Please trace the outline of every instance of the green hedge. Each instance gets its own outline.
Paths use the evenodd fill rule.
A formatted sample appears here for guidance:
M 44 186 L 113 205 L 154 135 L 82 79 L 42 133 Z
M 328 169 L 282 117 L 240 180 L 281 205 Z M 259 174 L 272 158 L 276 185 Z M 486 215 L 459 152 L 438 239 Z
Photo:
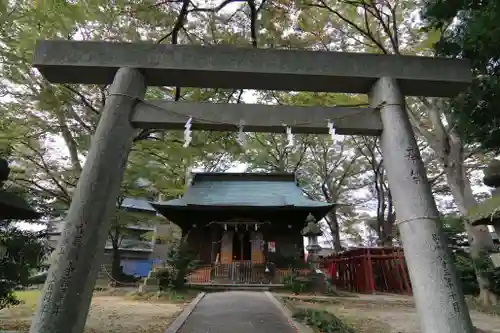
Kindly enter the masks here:
M 493 284 L 491 288 L 494 293 L 498 295 L 500 294 L 500 268 L 493 268 L 490 260 L 488 254 L 484 255 L 485 260 L 482 262 L 478 262 L 474 263 L 470 256 L 464 253 L 455 253 L 454 259 L 458 274 L 462 284 L 464 294 L 469 295 L 479 295 L 479 288 L 475 273 L 474 267 L 477 266 L 479 270 L 483 271 L 485 274 Z
M 322 310 L 299 308 L 293 313 L 293 317 L 314 329 L 319 331 L 323 333 L 355 333 L 356 331 L 350 326 L 345 323 L 340 319 L 333 314 L 329 312 Z

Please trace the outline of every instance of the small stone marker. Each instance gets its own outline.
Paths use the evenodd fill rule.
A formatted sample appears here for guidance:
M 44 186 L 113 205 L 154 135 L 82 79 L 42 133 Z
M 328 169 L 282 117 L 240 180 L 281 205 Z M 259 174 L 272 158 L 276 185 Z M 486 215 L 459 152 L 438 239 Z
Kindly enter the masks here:
M 500 266 L 500 253 L 494 253 L 490 255 L 490 259 L 492 260 L 493 265 L 495 268 L 499 268 Z

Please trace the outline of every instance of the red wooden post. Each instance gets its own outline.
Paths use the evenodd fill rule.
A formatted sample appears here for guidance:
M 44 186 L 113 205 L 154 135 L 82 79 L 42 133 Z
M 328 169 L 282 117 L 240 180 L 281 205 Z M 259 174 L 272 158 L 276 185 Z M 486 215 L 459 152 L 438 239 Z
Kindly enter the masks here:
M 403 277 L 403 281 L 405 286 L 405 290 L 407 294 L 412 294 L 412 291 L 410 285 L 408 281 L 408 277 L 406 272 L 405 257 L 401 254 L 401 250 L 402 249 L 398 248 L 397 253 L 398 253 L 399 263 L 402 273 Z
M 368 291 L 367 284 L 368 286 L 367 280 L 368 276 L 368 272 L 367 265 L 365 258 L 361 258 L 363 259 L 360 259 L 360 266 L 363 273 L 361 276 L 361 286 L 363 293 L 367 293 Z
M 351 291 L 355 292 L 356 291 L 355 286 L 355 282 L 354 280 L 355 274 L 352 256 L 352 254 L 349 254 L 349 260 L 348 258 L 349 266 L 349 280 Z
M 365 260 L 366 266 L 367 287 L 367 292 L 370 293 L 375 293 L 375 286 L 373 270 L 373 265 L 371 255 L 372 250 L 368 249 L 367 255 Z
M 379 261 L 379 265 L 381 268 L 381 270 L 384 282 L 384 287 L 383 285 L 384 292 L 389 292 L 389 287 L 388 278 L 385 265 L 385 260 L 382 258 L 380 258 Z
M 389 263 L 390 256 L 388 259 L 387 254 L 385 250 L 383 252 L 384 256 L 383 257 L 384 267 L 386 268 L 387 276 L 388 292 L 392 293 L 393 292 L 394 292 L 395 281 L 394 280 L 394 276 Z
M 346 268 L 345 277 L 346 289 L 350 291 L 351 291 L 351 285 L 350 281 L 351 275 L 350 266 L 350 262 L 349 258 L 345 258 L 345 270 Z
M 371 266 L 372 278 L 371 280 L 373 284 L 373 293 L 374 293 L 380 290 L 380 288 L 378 284 L 379 279 L 376 279 L 378 273 L 378 269 L 376 257 L 375 258 L 371 256 L 370 260 L 371 262 Z
M 359 274 L 358 259 L 354 258 L 352 259 L 353 263 L 353 272 L 354 284 L 356 292 L 359 292 Z
M 393 257 L 392 252 L 391 254 L 387 259 L 387 263 L 389 267 L 391 273 L 392 283 L 392 292 L 395 293 L 397 292 L 398 288 L 398 277 L 396 274 L 396 268 L 397 267 L 393 266 Z
M 357 261 L 353 258 L 349 259 L 351 260 L 352 278 L 352 284 L 354 292 L 358 292 L 357 271 L 356 262 Z
M 342 263 L 340 259 L 339 259 L 337 260 L 336 261 L 336 268 L 338 273 L 337 274 L 337 285 L 342 288 L 343 288 L 343 268 Z
M 339 264 L 336 258 L 335 261 L 333 263 L 333 270 L 332 275 L 334 279 L 335 283 L 335 285 L 338 285 L 339 275 Z
M 362 293 L 366 293 L 368 290 L 368 285 L 367 287 L 368 279 L 370 277 L 367 276 L 368 272 L 366 260 L 367 256 L 367 249 L 363 249 L 362 253 L 359 259 L 362 275 L 360 276 L 361 290 Z
M 349 269 L 348 260 L 347 258 L 343 258 L 343 277 L 344 289 L 349 290 Z
M 393 248 L 391 255 L 391 267 L 393 267 L 394 275 L 395 273 L 396 277 L 399 287 L 399 293 L 403 294 L 404 292 L 403 278 L 401 273 L 400 270 L 399 263 L 399 259 L 397 256 L 397 250 Z
M 358 259 L 360 269 L 359 280 L 360 285 L 359 285 L 361 293 L 366 293 L 367 291 L 367 269 L 366 265 L 365 258 L 363 255 L 362 257 Z
M 341 269 L 342 269 L 341 273 L 342 287 L 345 289 L 347 289 L 346 278 L 347 280 L 346 271 L 346 264 L 344 259 L 342 259 L 341 264 Z
M 341 274 L 340 278 L 342 282 L 342 285 L 344 289 L 347 289 L 346 279 L 347 279 L 346 273 L 347 271 L 346 263 L 344 258 L 342 258 L 341 263 L 340 261 L 342 271 Z
M 344 263 L 342 259 L 339 259 L 338 264 L 338 282 L 341 287 L 345 289 L 345 270 Z
M 357 292 L 363 292 L 363 281 L 364 271 L 362 266 L 362 262 L 360 259 L 356 258 L 355 261 L 355 270 L 356 284 L 356 288 Z
M 352 257 L 348 259 L 349 275 L 349 287 L 351 291 L 355 291 L 354 271 L 354 270 Z
M 337 286 L 337 277 L 336 273 L 337 269 L 336 264 L 336 258 L 333 258 L 327 265 L 327 271 L 328 275 L 330 278 L 333 285 Z

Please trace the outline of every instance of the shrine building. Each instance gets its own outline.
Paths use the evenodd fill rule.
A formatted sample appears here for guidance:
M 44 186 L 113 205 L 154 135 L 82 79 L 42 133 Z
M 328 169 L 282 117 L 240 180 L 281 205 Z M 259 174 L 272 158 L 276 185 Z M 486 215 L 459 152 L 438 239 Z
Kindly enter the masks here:
M 182 229 L 182 234 L 193 249 L 198 253 L 200 266 L 198 277 L 200 283 L 214 282 L 218 277 L 226 282 L 235 282 L 256 283 L 260 278 L 259 270 L 267 261 L 272 261 L 277 269 L 286 269 L 291 265 L 292 259 L 304 262 L 304 247 L 302 231 L 311 218 L 319 222 L 332 208 L 334 204 L 315 201 L 308 198 L 298 185 L 295 175 L 290 173 L 195 173 L 183 197 L 165 202 L 152 203 L 153 207 L 162 215 Z M 206 276 L 201 278 L 203 271 Z M 236 274 L 235 267 L 239 267 Z

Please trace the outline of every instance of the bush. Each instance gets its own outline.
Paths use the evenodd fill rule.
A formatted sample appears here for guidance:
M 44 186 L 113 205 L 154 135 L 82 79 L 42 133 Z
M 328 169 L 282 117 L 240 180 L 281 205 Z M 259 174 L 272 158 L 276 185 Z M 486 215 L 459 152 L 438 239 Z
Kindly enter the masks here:
M 281 283 L 284 284 L 284 288 L 290 291 L 295 294 L 306 293 L 321 293 L 331 295 L 338 295 L 338 294 L 334 287 L 330 278 L 326 274 L 313 271 L 309 272 L 306 276 L 301 276 L 297 275 L 293 270 L 291 274 L 282 278 Z
M 340 319 L 331 313 L 323 310 L 309 309 L 300 308 L 294 312 L 293 317 L 314 329 L 323 333 L 355 333 L 355 329 L 345 323 Z
M 498 295 L 500 294 L 500 268 L 495 268 L 492 262 L 490 257 L 490 253 L 484 252 L 480 254 L 479 259 L 473 260 L 473 266 L 482 274 L 487 277 L 491 284 L 489 289 L 494 293 Z
M 309 278 L 296 275 L 293 271 L 292 274 L 284 277 L 282 279 L 282 284 L 284 284 L 285 288 L 296 294 L 297 294 L 309 291 L 311 286 L 311 281 Z
M 160 288 L 162 291 L 173 288 L 174 287 L 175 273 L 173 268 L 171 267 L 166 267 L 159 269 L 156 274 Z
M 464 225 L 464 220 L 455 216 L 443 216 L 443 227 L 450 249 L 453 253 L 455 263 L 459 277 L 461 281 L 464 293 L 468 295 L 475 295 L 479 294 L 479 288 L 475 272 L 475 268 L 484 273 L 488 278 L 492 285 L 490 287 L 495 294 L 500 294 L 500 268 L 494 268 L 489 257 L 489 253 L 483 253 L 480 260 L 474 261 L 466 251 L 469 246 L 467 235 Z
M 13 292 L 21 286 L 25 286 L 29 284 L 29 279 L 34 270 L 38 268 L 41 260 L 45 254 L 46 250 L 39 238 L 39 234 L 28 231 L 24 231 L 14 227 L 4 226 L 0 225 L 0 243 L 8 249 L 4 257 L 0 259 L 0 309 L 9 306 L 19 304 Z
M 465 253 L 455 253 L 454 259 L 458 274 L 462 284 L 464 294 L 469 295 L 479 295 L 479 286 L 476 278 L 475 267 L 476 267 L 485 274 L 493 284 L 490 289 L 498 296 L 500 293 L 500 268 L 494 268 L 488 254 L 484 254 L 480 257 L 484 258 L 475 262 L 471 259 L 469 255 Z
M 296 283 L 295 278 L 296 277 L 292 275 L 288 275 L 283 277 L 282 276 L 281 283 L 284 284 L 284 288 L 295 293 L 299 293 L 300 291 L 300 289 L 298 283 Z
M 192 251 L 185 239 L 182 239 L 178 244 L 170 248 L 166 261 L 166 266 L 157 272 L 157 278 L 159 282 L 160 290 L 164 291 L 170 289 L 180 289 L 184 287 L 187 280 L 187 276 L 196 268 L 198 261 L 196 258 L 196 253 Z
M 474 269 L 472 259 L 468 255 L 456 254 L 454 259 L 458 274 L 461 281 L 464 294 L 469 295 L 477 295 L 479 292 L 479 288 Z

